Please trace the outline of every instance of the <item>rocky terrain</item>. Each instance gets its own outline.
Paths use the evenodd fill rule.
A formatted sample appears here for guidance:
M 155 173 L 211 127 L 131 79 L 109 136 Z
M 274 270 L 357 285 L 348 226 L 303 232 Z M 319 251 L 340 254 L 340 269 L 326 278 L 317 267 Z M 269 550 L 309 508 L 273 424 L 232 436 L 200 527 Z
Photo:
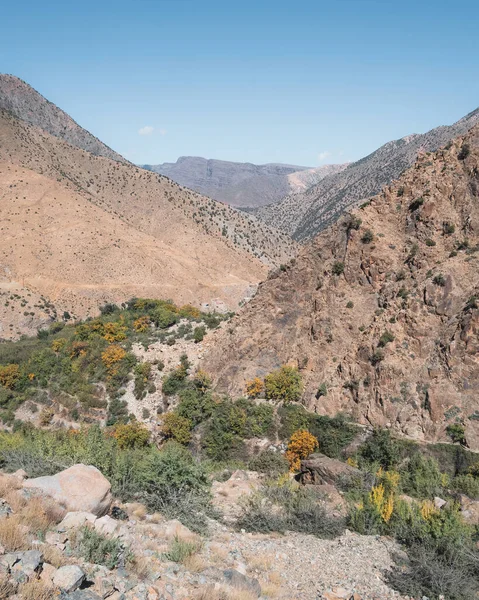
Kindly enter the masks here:
M 20 119 L 47 132 L 56 137 L 63 140 L 76 147 L 91 153 L 96 156 L 102 156 L 120 162 L 128 162 L 124 158 L 103 143 L 90 133 L 77 124 L 70 116 L 45 98 L 24 81 L 12 75 L 0 74 L 0 110 L 5 110 Z
M 380 192 L 381 188 L 400 176 L 403 171 L 412 165 L 418 156 L 426 152 L 434 151 L 454 138 L 465 133 L 479 121 L 479 108 L 450 126 L 442 126 L 423 134 L 413 134 L 386 144 L 368 156 L 349 165 L 338 173 L 328 175 L 316 184 L 300 193 L 293 193 L 277 203 L 262 207 L 254 212 L 260 219 L 281 229 L 299 241 L 309 240 L 337 219 L 342 213 L 354 204 L 359 203 Z
M 157 174 L 83 151 L 2 111 L 0 115 L 0 231 L 0 292 L 4 299 L 1 337 L 34 332 L 47 316 L 39 308 L 40 295 L 53 308 L 50 317 L 68 312 L 77 316 L 85 316 L 98 310 L 98 306 L 106 301 L 123 301 L 133 296 L 170 297 L 180 302 L 209 303 L 216 299 L 232 309 L 251 294 L 255 284 L 265 277 L 269 268 L 287 261 L 296 251 L 296 244 L 289 238 L 252 217 L 190 191 Z M 20 302 L 21 313 L 14 309 L 15 298 Z
M 401 596 L 383 582 L 383 573 L 391 564 L 390 554 L 398 549 L 390 539 L 363 536 L 347 531 L 336 540 L 322 540 L 308 535 L 291 533 L 284 536 L 240 533 L 220 522 L 211 521 L 209 535 L 203 539 L 176 520 L 169 520 L 157 513 L 149 515 L 142 504 L 112 502 L 109 483 L 97 469 L 76 465 L 54 477 L 29 480 L 22 470 L 10 476 L 0 474 L 1 495 L 0 538 L 5 545 L 0 548 L 0 598 L 46 600 L 60 595 L 67 600 L 96 600 L 109 598 L 113 600 L 246 600 L 274 598 L 281 600 L 401 600 Z M 222 487 L 217 497 L 220 507 L 235 489 L 235 481 L 243 479 L 243 496 L 251 494 L 252 488 L 246 472 L 236 472 Z M 190 548 L 190 554 L 181 559 L 174 553 L 175 548 Z M 20 518 L 23 524 L 13 536 L 11 525 L 16 525 Z M 76 499 L 80 486 L 82 490 L 80 503 Z M 54 491 L 60 485 L 61 493 Z
M 300 167 L 292 165 L 276 164 L 257 165 L 249 163 L 240 163 L 195 157 L 180 157 L 176 163 L 165 163 L 157 165 L 144 165 L 145 168 L 168 177 L 180 184 L 207 196 L 235 207 L 244 208 L 258 207 L 279 201 L 288 194 L 298 192 L 318 182 L 327 175 L 341 171 L 347 165 L 326 165 L 315 168 Z
M 335 415 L 339 410 L 353 416 L 357 421 L 391 428 L 418 440 L 448 439 L 444 429 L 454 424 L 465 430 L 465 438 L 471 448 L 479 449 L 479 416 L 477 404 L 479 377 L 477 350 L 479 279 L 479 126 L 474 126 L 466 136 L 460 137 L 434 153 L 422 153 L 413 166 L 376 196 L 319 235 L 289 265 L 271 275 L 252 300 L 211 343 L 201 367 L 215 375 L 220 389 L 235 394 L 243 393 L 246 382 L 286 363 L 298 367 L 305 383 L 302 399 L 305 406 L 316 413 Z

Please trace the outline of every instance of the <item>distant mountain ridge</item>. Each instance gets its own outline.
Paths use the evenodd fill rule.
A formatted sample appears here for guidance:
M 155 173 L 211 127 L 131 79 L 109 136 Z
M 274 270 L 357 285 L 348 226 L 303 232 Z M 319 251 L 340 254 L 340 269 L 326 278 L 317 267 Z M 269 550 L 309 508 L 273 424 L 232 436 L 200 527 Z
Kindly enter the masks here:
M 315 168 L 285 164 L 272 163 L 260 165 L 187 156 L 183 156 L 178 159 L 176 163 L 165 163 L 157 165 L 142 165 L 147 169 L 166 176 L 178 183 L 216 200 L 221 201 L 239 208 L 254 208 L 278 201 L 288 194 L 300 191 L 317 182 L 327 175 L 342 170 L 347 165 L 327 165 Z
M 458 136 L 467 133 L 475 124 L 479 123 L 479 109 L 476 109 L 452 125 L 438 127 L 424 134 L 413 134 L 387 143 L 369 155 L 351 164 L 339 172 L 324 177 L 320 182 L 301 193 L 288 195 L 279 202 L 258 208 L 253 213 L 268 224 L 273 224 L 298 241 L 305 241 L 311 239 L 335 220 L 349 207 L 380 192 L 383 186 L 388 184 L 399 176 L 405 170 L 412 165 L 421 152 L 431 152 L 436 150 Z
M 127 160 L 110 148 L 89 132 L 80 126 L 66 113 L 44 97 L 27 83 L 15 76 L 7 74 L 0 74 L 0 108 L 31 125 L 41 128 L 48 133 L 96 156 L 102 156 L 117 161 L 127 163 Z
M 4 105 L 8 96 L 10 109 L 0 109 L 0 302 L 0 338 L 10 339 L 34 332 L 65 313 L 78 318 L 94 314 L 106 302 L 120 303 L 132 297 L 170 298 L 178 303 L 206 304 L 234 309 L 254 292 L 255 286 L 266 277 L 270 268 L 288 262 L 296 253 L 297 245 L 289 236 L 271 228 L 254 217 L 180 186 L 166 177 L 142 169 L 128 162 L 107 158 L 109 149 L 100 143 L 92 147 L 100 155 L 87 151 L 96 139 L 48 102 L 19 80 L 3 77 L 2 82 L 12 83 L 20 98 L 11 92 L 2 96 Z M 71 144 L 64 135 L 54 135 L 42 128 L 31 124 L 32 110 L 37 119 L 56 132 L 63 121 L 74 136 Z M 34 107 L 39 103 L 49 115 L 48 119 L 40 118 Z

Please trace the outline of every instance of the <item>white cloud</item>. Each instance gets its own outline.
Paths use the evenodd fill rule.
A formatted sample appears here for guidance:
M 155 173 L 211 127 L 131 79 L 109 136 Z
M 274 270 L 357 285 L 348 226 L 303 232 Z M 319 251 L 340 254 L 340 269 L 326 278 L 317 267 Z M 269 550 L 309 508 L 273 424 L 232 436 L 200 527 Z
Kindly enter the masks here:
M 152 126 L 144 126 L 138 130 L 138 134 L 144 136 L 150 135 L 153 133 L 154 129 Z
M 328 151 L 323 151 L 318 154 L 318 161 L 321 162 L 323 161 L 331 155 L 332 154 Z
M 157 131 L 159 132 L 158 133 L 163 136 L 166 135 L 167 131 L 165 129 L 161 129 Z

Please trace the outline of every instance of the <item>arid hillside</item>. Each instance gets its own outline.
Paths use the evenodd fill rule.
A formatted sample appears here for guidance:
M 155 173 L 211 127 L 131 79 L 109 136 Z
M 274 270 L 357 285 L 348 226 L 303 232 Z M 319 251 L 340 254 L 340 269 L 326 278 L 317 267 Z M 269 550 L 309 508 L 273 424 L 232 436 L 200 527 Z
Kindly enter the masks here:
M 327 175 L 338 172 L 344 169 L 347 165 L 326 165 L 315 168 L 311 168 L 280 164 L 270 164 L 260 165 L 201 158 L 202 157 L 180 157 L 176 163 L 165 163 L 157 165 L 145 165 L 145 168 L 169 177 L 178 183 L 216 200 L 221 201 L 236 207 L 247 208 L 253 208 L 280 201 L 284 197 L 289 194 L 299 192 L 318 182 Z
M 10 112 L 14 116 L 30 124 L 40 128 L 54 136 L 66 141 L 72 145 L 98 156 L 103 156 L 121 162 L 127 162 L 123 157 L 114 151 L 76 123 L 68 114 L 46 99 L 29 85 L 17 77 L 6 74 L 0 74 L 0 109 Z
M 259 208 L 254 213 L 267 223 L 273 224 L 299 241 L 309 240 L 338 219 L 344 211 L 380 192 L 382 187 L 400 176 L 404 170 L 411 166 L 422 152 L 434 151 L 456 137 L 464 134 L 479 122 L 479 108 L 450 126 L 438 127 L 424 134 L 414 134 L 387 143 L 369 155 L 347 166 L 339 172 L 330 174 L 317 182 L 313 181 L 307 189 L 287 196 L 280 202 Z
M 84 316 L 98 310 L 98 306 L 106 301 L 123 301 L 133 296 L 169 297 L 179 302 L 201 303 L 219 299 L 232 309 L 251 292 L 249 287 L 265 277 L 269 267 L 288 261 L 295 251 L 295 243 L 251 217 L 180 187 L 168 179 L 127 164 L 122 164 L 78 149 L 3 112 L 0 117 L 0 290 L 5 298 L 1 311 L 2 325 L 1 338 L 35 330 L 38 325 L 67 311 L 76 316 Z M 45 314 L 42 296 L 50 309 Z
M 246 381 L 265 374 L 285 363 L 299 367 L 304 383 L 303 403 L 311 410 L 324 414 L 348 413 L 362 423 L 386 426 L 420 440 L 447 440 L 446 427 L 455 424 L 464 427 L 468 446 L 479 450 L 479 345 L 479 125 L 434 154 L 423 154 L 403 176 L 361 207 L 319 235 L 286 269 L 277 271 L 261 286 L 255 298 L 212 341 L 202 368 L 215 375 L 220 388 L 234 393 L 243 392 Z

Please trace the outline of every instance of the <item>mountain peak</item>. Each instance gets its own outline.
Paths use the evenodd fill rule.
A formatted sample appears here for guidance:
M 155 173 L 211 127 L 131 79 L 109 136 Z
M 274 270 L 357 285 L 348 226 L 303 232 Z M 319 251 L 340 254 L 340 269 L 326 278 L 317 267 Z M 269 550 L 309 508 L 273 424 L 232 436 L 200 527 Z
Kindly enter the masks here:
M 30 85 L 16 76 L 9 74 L 0 74 L 0 108 L 8 112 L 18 119 L 43 130 L 50 134 L 94 155 L 101 156 L 120 162 L 129 162 L 120 155 L 107 146 L 93 135 L 79 125 L 66 113 L 44 97 Z

